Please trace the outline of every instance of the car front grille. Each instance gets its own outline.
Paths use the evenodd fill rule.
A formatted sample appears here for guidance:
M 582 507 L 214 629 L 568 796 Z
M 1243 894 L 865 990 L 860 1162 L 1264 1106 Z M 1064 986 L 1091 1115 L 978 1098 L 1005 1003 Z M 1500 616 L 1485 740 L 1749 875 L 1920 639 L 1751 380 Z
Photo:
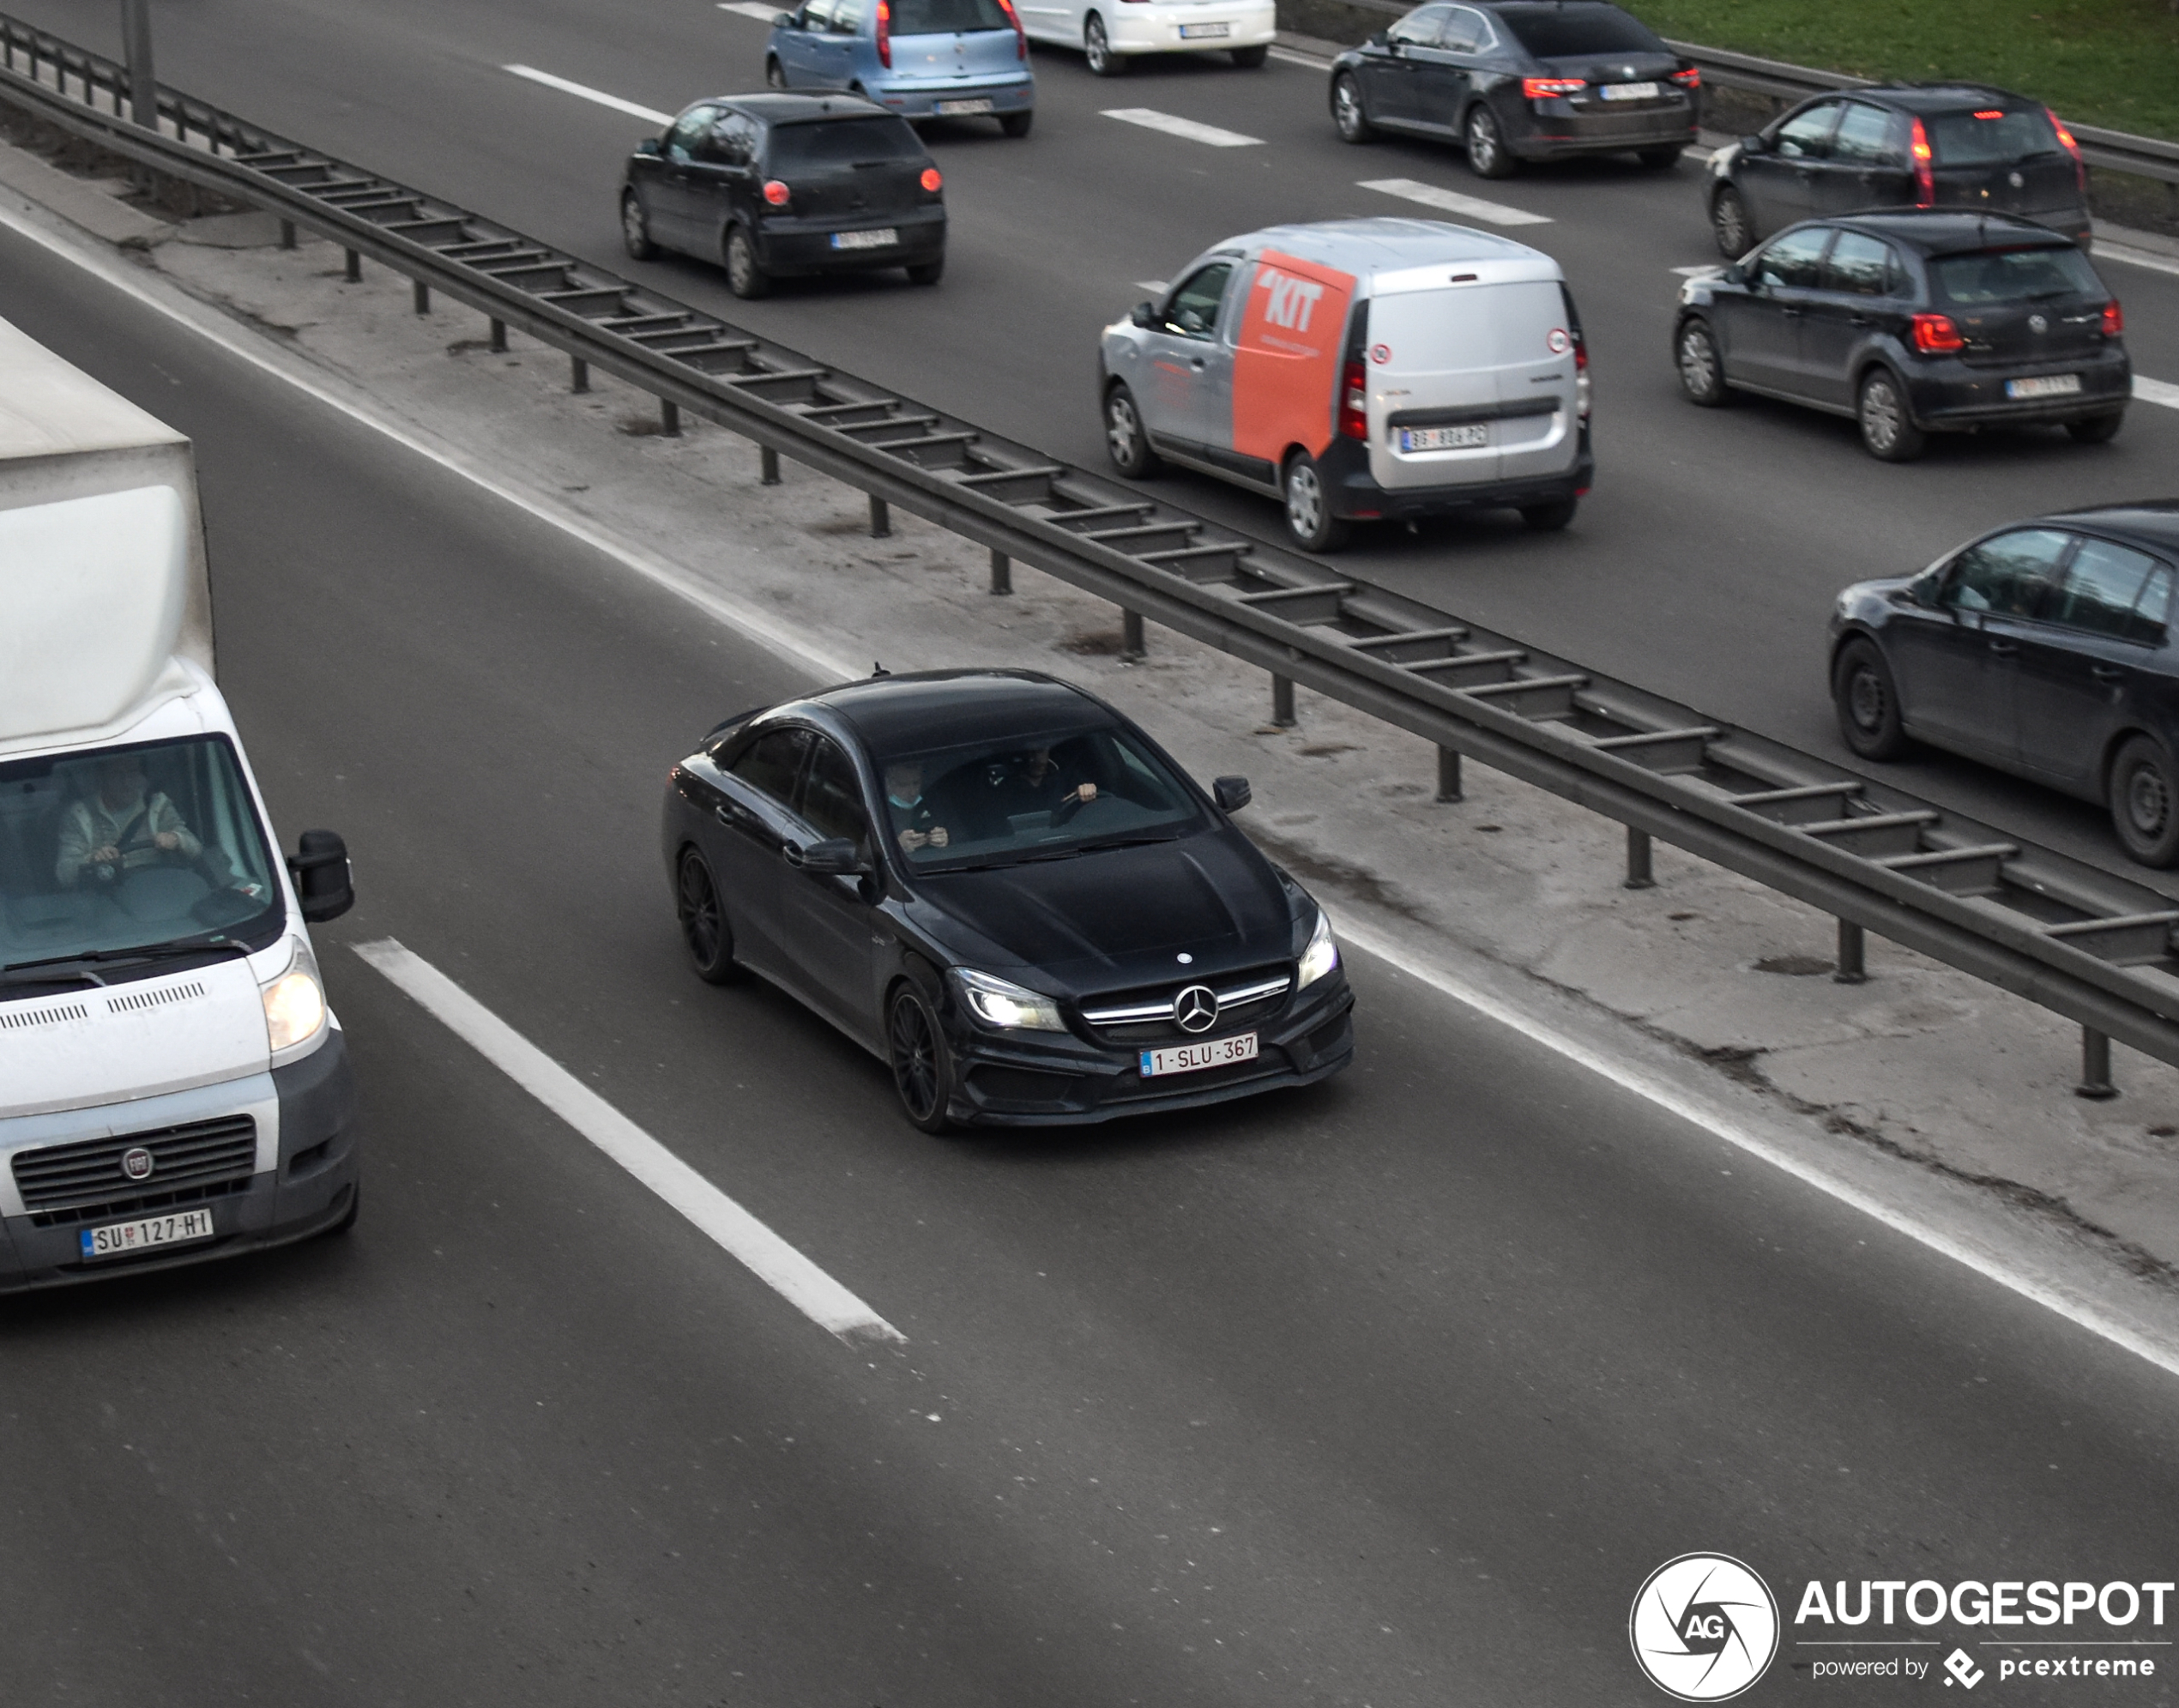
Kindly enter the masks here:
M 248 1180 L 256 1168 L 257 1133 L 253 1118 L 238 1116 L 16 1152 L 12 1159 L 13 1176 L 25 1207 L 45 1221 L 74 1219 L 143 1201 L 217 1195 L 208 1189 Z M 121 1168 L 124 1155 L 138 1147 L 150 1153 L 154 1165 L 149 1175 L 132 1180 Z M 75 1215 L 54 1216 L 63 1210 Z
M 1271 1017 L 1293 987 L 1292 973 L 1283 967 L 1271 966 L 1223 975 L 1213 981 L 1188 981 L 1105 994 L 1083 1001 L 1083 1017 L 1100 1041 L 1131 1047 L 1178 1042 L 1225 1035 Z M 1199 1030 L 1183 1029 L 1174 1016 L 1180 994 L 1200 983 L 1215 991 L 1219 1009 L 1215 1023 Z

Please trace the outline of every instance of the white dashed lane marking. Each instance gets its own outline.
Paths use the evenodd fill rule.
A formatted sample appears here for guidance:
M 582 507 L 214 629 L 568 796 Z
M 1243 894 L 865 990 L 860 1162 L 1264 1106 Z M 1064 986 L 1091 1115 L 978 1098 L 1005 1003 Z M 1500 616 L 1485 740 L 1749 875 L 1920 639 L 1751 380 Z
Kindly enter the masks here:
M 2136 400 L 2179 410 L 2179 385 L 2135 375 L 2132 386 L 2134 396 Z
M 1438 209 L 1502 226 L 1520 226 L 1552 223 L 1550 217 L 1405 178 L 1359 181 L 1359 186 Z
M 1212 147 L 1233 148 L 1262 145 L 1264 140 L 1147 108 L 1104 109 L 1103 116 Z
M 774 22 L 782 11 L 793 9 L 789 7 L 754 3 L 754 0 L 719 0 L 718 9 L 739 15 L 770 25 Z
M 661 126 L 671 122 L 674 115 L 658 111 L 525 65 L 510 64 L 500 68 L 510 74 L 630 116 L 642 118 Z

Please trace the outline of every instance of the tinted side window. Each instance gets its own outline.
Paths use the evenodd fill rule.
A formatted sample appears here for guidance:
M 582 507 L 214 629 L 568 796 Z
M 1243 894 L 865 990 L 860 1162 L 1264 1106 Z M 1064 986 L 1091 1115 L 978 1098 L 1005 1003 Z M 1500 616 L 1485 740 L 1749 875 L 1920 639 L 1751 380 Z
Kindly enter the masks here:
M 1820 281 L 1823 250 L 1833 234 L 1832 228 L 1818 226 L 1791 232 L 1769 244 L 1759 259 L 1756 269 L 1757 282 L 1766 287 L 1815 288 Z
M 1456 7 L 1448 13 L 1440 45 L 1446 51 L 1462 53 L 1476 53 L 1486 51 L 1493 45 L 1494 38 L 1488 22 L 1480 13 L 1465 7 Z
M 2137 605 L 2156 562 L 2146 554 L 2106 541 L 2091 539 L 2084 540 L 2068 568 L 2061 594 L 2047 613 L 2053 621 L 2098 634 L 2122 636 L 2129 632 Z
M 1864 233 L 1842 231 L 1832 248 L 1826 264 L 1826 289 L 1874 297 L 1889 293 L 1904 276 L 1886 243 Z
M 783 806 L 792 801 L 794 785 L 812 737 L 806 729 L 791 728 L 769 731 L 747 748 L 727 768 L 735 777 Z
M 1530 53 L 1540 58 L 1602 53 L 1656 52 L 1667 51 L 1659 38 L 1639 20 L 1615 5 L 1587 0 L 1563 0 L 1563 3 L 1511 5 L 1501 9 L 1496 15 Z
M 1415 46 L 1434 46 L 1440 43 L 1447 10 L 1443 6 L 1425 6 L 1399 20 L 1389 32 L 1390 40 Z
M 728 113 L 703 137 L 692 153 L 697 160 L 714 165 L 745 166 L 752 159 L 757 132 L 754 122 L 742 114 Z
M 2057 583 L 2059 564 L 2073 537 L 2054 529 L 2020 529 L 1982 542 L 1959 555 L 1947 574 L 1940 602 L 1959 610 L 2027 617 L 2037 616 Z
M 1896 124 L 1890 112 L 1862 102 L 1849 102 L 1831 143 L 1831 157 L 1837 161 L 1867 166 L 1904 166 L 1904 152 L 1895 146 Z
M 1202 268 L 1176 290 L 1165 314 L 1167 329 L 1186 336 L 1208 340 L 1216 337 L 1221 306 L 1233 269 L 1232 263 L 1221 262 Z
M 1778 155 L 1793 159 L 1828 159 L 1831 134 L 1841 114 L 1842 102 L 1825 100 L 1790 119 L 1777 134 L 1774 146 Z
M 2165 639 L 2173 583 L 2172 570 L 2160 564 L 2152 570 L 2145 585 L 2129 626 L 2129 638 L 2159 644 Z
M 800 27 L 806 31 L 823 32 L 830 28 L 835 0 L 808 0 L 799 16 Z
M 855 842 L 866 858 L 869 857 L 868 824 L 860 782 L 848 754 L 834 741 L 821 736 L 815 738 L 815 750 L 800 808 L 801 818 L 824 839 L 843 838 Z
M 860 32 L 865 15 L 864 0 L 836 0 L 829 26 L 829 33 L 853 35 Z
M 691 109 L 676 120 L 667 134 L 666 144 L 668 152 L 677 154 L 683 159 L 693 157 L 719 116 L 719 109 L 707 106 Z

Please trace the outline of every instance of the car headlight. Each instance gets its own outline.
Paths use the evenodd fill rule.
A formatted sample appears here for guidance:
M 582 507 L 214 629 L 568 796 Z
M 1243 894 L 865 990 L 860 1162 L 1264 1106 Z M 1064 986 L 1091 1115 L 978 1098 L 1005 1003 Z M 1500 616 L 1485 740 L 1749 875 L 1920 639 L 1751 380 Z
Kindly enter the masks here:
M 1312 937 L 1300 960 L 1296 988 L 1305 987 L 1325 976 L 1339 966 L 1339 955 L 1327 915 L 1319 908 Z
M 1067 1029 L 1053 999 L 999 978 L 972 969 L 956 969 L 954 974 L 964 1000 L 973 1013 L 986 1023 L 997 1028 L 1060 1031 Z
M 288 969 L 261 990 L 270 1049 L 275 1054 L 307 1041 L 326 1024 L 327 1009 L 314 957 L 308 946 L 299 942 Z

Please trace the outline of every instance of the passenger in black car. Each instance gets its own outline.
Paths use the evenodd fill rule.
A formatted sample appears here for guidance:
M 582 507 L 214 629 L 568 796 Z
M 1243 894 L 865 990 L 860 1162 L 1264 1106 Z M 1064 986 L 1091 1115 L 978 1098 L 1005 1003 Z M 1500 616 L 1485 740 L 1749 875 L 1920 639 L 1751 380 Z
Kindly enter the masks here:
M 907 761 L 888 767 L 885 775 L 887 803 L 900 847 L 911 854 L 926 846 L 945 848 L 951 840 L 947 826 L 939 823 L 924 794 L 923 766 L 920 761 Z

